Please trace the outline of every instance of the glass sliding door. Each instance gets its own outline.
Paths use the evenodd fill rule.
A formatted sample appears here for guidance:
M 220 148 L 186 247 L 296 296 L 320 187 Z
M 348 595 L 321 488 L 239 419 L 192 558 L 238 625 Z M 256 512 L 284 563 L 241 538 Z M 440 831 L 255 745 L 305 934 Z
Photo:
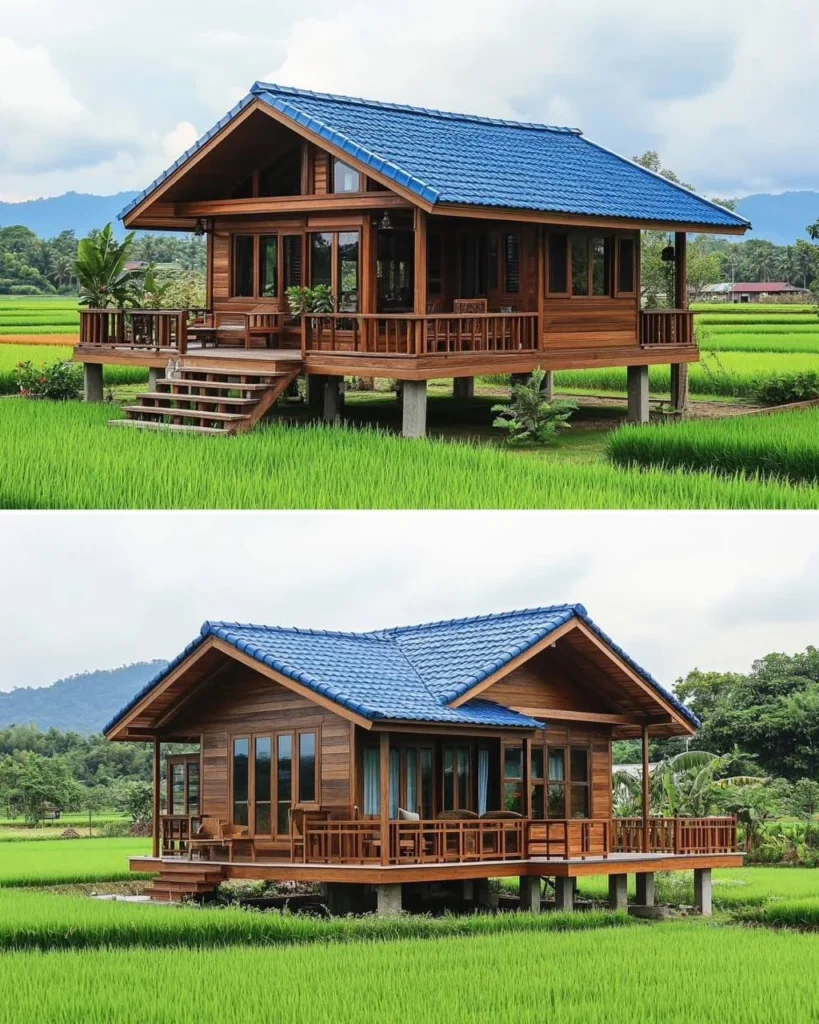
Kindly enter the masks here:
M 256 834 L 267 835 L 271 834 L 271 828 L 272 772 L 271 768 L 272 756 L 272 742 L 270 737 L 256 737 L 254 741 L 254 788 L 255 792 L 254 811 L 254 830 Z
M 249 818 L 248 812 L 249 790 L 249 741 L 247 737 L 237 737 L 233 739 L 232 766 L 232 819 L 234 824 L 238 825 L 247 826 Z
M 278 835 L 287 835 L 290 831 L 290 813 L 292 806 L 292 787 L 293 739 L 291 734 L 285 734 L 277 736 L 277 753 L 276 776 L 277 797 L 276 812 L 276 831 Z

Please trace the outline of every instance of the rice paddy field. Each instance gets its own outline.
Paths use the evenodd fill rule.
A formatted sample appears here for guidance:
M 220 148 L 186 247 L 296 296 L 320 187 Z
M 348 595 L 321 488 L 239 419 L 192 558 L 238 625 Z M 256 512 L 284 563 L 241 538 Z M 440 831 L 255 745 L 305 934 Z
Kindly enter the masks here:
M 49 344 L 0 344 L 0 396 L 14 394 L 17 390 L 14 378 L 15 367 L 21 362 L 30 361 L 37 367 L 43 364 L 71 360 L 73 353 L 73 347 Z M 139 367 L 107 365 L 103 371 L 104 384 L 109 387 L 147 383 L 147 369 Z
M 0 889 L 8 887 L 49 885 L 103 881 L 128 881 L 135 877 L 128 869 L 128 857 L 149 854 L 151 840 L 139 838 L 104 839 L 84 838 L 79 840 L 51 839 L 23 842 L 5 842 L 0 845 Z
M 79 314 L 76 296 L 14 296 L 0 295 L 0 336 L 26 336 L 71 335 L 75 341 L 79 328 Z

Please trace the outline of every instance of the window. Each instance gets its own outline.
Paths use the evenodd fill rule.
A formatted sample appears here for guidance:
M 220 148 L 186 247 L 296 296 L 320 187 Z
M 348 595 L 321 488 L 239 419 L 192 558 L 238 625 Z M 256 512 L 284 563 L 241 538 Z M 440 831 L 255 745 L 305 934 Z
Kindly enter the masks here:
M 332 257 L 333 237 L 332 233 L 318 233 L 310 235 L 311 271 L 311 285 L 314 287 L 322 285 L 332 289 Z
M 543 819 L 545 815 L 545 788 L 544 765 L 544 747 L 535 745 L 531 749 L 530 772 L 531 794 L 531 816 L 535 819 Z
M 572 292 L 573 296 L 589 294 L 589 257 L 588 236 L 573 233 L 570 237 L 571 256 Z
M 548 292 L 558 294 L 568 294 L 568 270 L 567 266 L 568 254 L 568 236 L 564 233 L 549 233 L 548 238 Z
M 493 291 L 498 289 L 499 285 L 499 237 L 497 233 L 491 232 L 488 237 L 488 288 Z
M 397 748 L 390 748 L 389 753 L 389 813 L 390 819 L 397 819 L 400 800 L 401 768 L 401 751 Z
M 277 747 L 276 783 L 277 791 L 277 834 L 285 834 L 289 832 L 290 826 L 290 812 L 292 805 L 292 776 L 293 742 L 292 736 L 288 734 L 278 735 Z
M 427 272 L 428 276 L 427 291 L 429 296 L 440 296 L 443 290 L 442 279 L 442 239 L 440 234 L 434 233 L 427 236 Z
M 414 235 L 412 231 L 394 230 L 379 230 L 377 234 L 377 311 L 383 313 L 412 311 L 414 303 Z
M 472 298 L 487 295 L 487 238 L 485 234 L 466 234 L 461 237 L 460 248 L 460 298 Z
M 254 235 L 234 235 L 233 240 L 233 295 L 237 297 L 252 297 L 254 293 Z
M 172 777 L 172 783 L 171 790 L 172 796 L 170 813 L 173 815 L 184 815 L 186 811 L 185 786 L 185 767 L 184 763 L 176 763 L 171 765 Z
M 188 788 L 187 813 L 192 816 L 198 816 L 200 812 L 200 769 L 199 760 L 186 762 L 188 777 Z
M 315 803 L 317 794 L 316 785 L 316 732 L 300 732 L 299 737 L 298 799 L 301 804 Z
M 470 751 L 469 747 L 445 747 L 443 753 L 443 810 L 462 809 L 471 809 L 471 788 Z
M 572 747 L 570 753 L 570 799 L 571 817 L 576 818 L 590 818 L 590 790 L 589 767 L 589 755 L 587 749 Z
M 333 191 L 336 193 L 356 193 L 361 190 L 360 185 L 361 176 L 357 170 L 337 158 L 333 158 Z
M 200 812 L 200 772 L 199 755 L 171 755 L 166 762 L 166 805 L 167 813 L 179 816 L 198 816 Z
M 635 294 L 636 267 L 635 263 L 636 247 L 635 240 L 631 238 L 619 237 L 618 242 L 618 256 L 617 293 L 622 294 Z
M 511 294 L 520 292 L 520 238 L 518 234 L 510 233 L 504 235 L 503 257 L 504 261 L 504 291 Z
M 408 811 L 417 812 L 418 808 L 418 752 L 416 748 L 407 748 L 405 755 L 406 785 L 405 802 L 404 806 Z
M 259 240 L 259 270 L 260 292 L 263 297 L 278 297 L 278 235 L 271 236 L 261 236 Z
M 421 748 L 421 803 L 419 811 L 423 819 L 431 819 L 434 812 L 434 801 L 433 752 L 431 748 Z
M 292 286 L 301 286 L 302 282 L 303 238 L 299 235 L 285 235 L 283 239 L 284 263 L 284 275 L 283 286 L 284 290 Z
M 248 826 L 249 763 L 249 742 L 247 738 L 235 738 L 233 742 L 233 824 Z
M 548 774 L 547 779 L 547 818 L 566 818 L 565 776 L 566 760 L 566 749 L 549 747 L 547 753 Z
M 609 269 L 610 239 L 601 237 L 594 237 L 591 242 L 592 276 L 592 293 L 596 296 L 604 296 L 610 293 L 609 277 Z
M 255 786 L 254 821 L 254 831 L 258 834 L 270 834 L 272 822 L 271 814 L 272 776 L 271 766 L 272 746 L 271 737 L 256 737 L 254 743 L 254 778 Z
M 376 817 L 380 815 L 380 753 L 378 748 L 370 747 L 365 747 L 363 751 L 363 813 L 365 817 Z
M 503 750 L 503 810 L 512 811 L 523 814 L 523 745 L 504 745 Z
M 359 307 L 359 237 L 358 232 L 343 232 L 338 234 L 338 249 L 337 270 L 339 303 L 337 308 L 342 312 L 357 312 Z

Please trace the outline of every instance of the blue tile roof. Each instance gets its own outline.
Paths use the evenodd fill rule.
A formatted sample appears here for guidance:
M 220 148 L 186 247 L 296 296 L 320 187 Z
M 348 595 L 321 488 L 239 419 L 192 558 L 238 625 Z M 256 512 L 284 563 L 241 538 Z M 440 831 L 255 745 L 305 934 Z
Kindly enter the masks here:
M 749 221 L 588 140 L 577 129 L 494 119 L 313 92 L 257 82 L 250 93 L 119 214 L 121 219 L 145 199 L 200 148 L 256 99 L 432 204 L 447 203 L 723 227 L 750 227 Z
M 386 719 L 437 723 L 531 728 L 542 728 L 541 722 L 484 699 L 474 698 L 453 709 L 449 704 L 574 617 L 583 621 L 665 699 L 672 703 L 695 727 L 700 724 L 694 715 L 608 638 L 588 617 L 583 605 L 562 605 L 360 633 L 319 631 L 224 622 L 204 622 L 198 637 L 132 699 L 105 728 L 107 732 L 209 636 L 214 636 L 265 665 L 369 720 Z

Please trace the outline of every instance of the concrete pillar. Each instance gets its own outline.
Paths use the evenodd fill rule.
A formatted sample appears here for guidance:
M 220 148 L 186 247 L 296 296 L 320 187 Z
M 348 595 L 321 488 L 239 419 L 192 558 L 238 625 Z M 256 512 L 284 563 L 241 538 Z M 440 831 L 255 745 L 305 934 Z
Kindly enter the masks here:
M 340 377 L 329 377 L 324 377 L 322 411 L 323 418 L 326 423 L 335 423 L 340 421 L 343 407 L 342 384 L 344 380 Z
M 157 389 L 157 382 L 165 378 L 165 367 L 149 367 L 148 372 L 148 390 L 154 393 Z
M 377 901 L 377 916 L 386 916 L 395 915 L 401 913 L 402 907 L 402 898 L 401 885 L 400 884 L 389 884 L 376 886 Z
M 679 413 L 684 413 L 688 407 L 689 395 L 689 367 L 687 363 L 671 364 L 671 403 L 674 410 Z
M 557 876 L 555 879 L 555 910 L 560 911 L 570 911 L 574 909 L 574 879 L 566 877 Z
M 324 410 L 324 393 L 325 383 L 327 379 L 324 375 L 314 374 L 307 375 L 307 400 L 311 418 L 322 418 Z
M 493 891 L 488 878 L 474 880 L 474 889 L 475 901 L 478 906 L 486 908 L 497 909 L 499 900 L 497 892 Z
M 712 880 L 710 868 L 694 869 L 694 898 L 695 906 L 699 909 L 702 916 L 712 916 Z
M 420 438 L 426 435 L 427 386 L 425 381 L 403 381 L 402 386 L 403 399 L 402 404 L 402 436 L 406 438 Z
M 541 883 L 542 881 L 540 876 L 521 876 L 519 880 L 520 910 L 535 913 L 539 913 L 541 909 Z
M 103 388 L 103 364 L 83 363 L 84 383 L 84 400 L 87 402 L 102 402 L 104 397 Z
M 649 422 L 649 375 L 647 366 L 629 366 L 627 370 L 628 390 L 628 422 L 634 424 L 643 424 Z
M 655 898 L 655 877 L 653 872 L 641 872 L 636 875 L 636 903 L 641 906 L 650 907 L 654 906 Z
M 628 878 L 627 874 L 611 874 L 608 879 L 609 889 L 609 905 L 610 909 L 618 911 L 623 911 L 627 909 L 628 903 L 627 886 Z
M 453 397 L 459 400 L 468 400 L 474 398 L 474 377 L 457 377 L 453 379 Z
M 547 371 L 543 379 L 542 390 L 544 397 L 548 402 L 552 402 L 554 399 L 554 371 Z

